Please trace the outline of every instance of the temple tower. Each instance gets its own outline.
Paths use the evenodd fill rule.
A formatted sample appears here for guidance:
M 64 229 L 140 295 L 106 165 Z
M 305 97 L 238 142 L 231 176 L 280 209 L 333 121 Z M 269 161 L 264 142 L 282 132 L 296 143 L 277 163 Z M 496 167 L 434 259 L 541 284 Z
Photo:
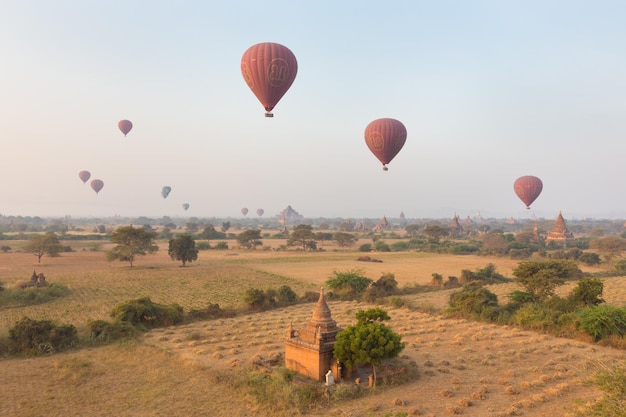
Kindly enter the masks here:
M 332 369 L 336 382 L 341 378 L 340 369 L 336 361 L 333 357 L 333 350 L 337 333 L 342 330 L 332 318 L 330 309 L 326 302 L 322 288 L 311 319 L 304 328 L 295 331 L 290 324 L 285 345 L 285 364 L 287 368 L 301 374 L 320 381 L 325 381 L 327 371 Z

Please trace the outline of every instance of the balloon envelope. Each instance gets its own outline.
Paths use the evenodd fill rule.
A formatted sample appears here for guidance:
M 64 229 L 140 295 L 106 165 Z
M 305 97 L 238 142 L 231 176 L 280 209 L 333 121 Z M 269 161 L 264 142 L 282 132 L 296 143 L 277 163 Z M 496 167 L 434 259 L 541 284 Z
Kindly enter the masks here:
M 383 170 L 387 170 L 386 166 L 395 157 L 405 144 L 407 136 L 407 131 L 404 125 L 398 120 L 390 118 L 383 118 L 372 121 L 366 128 L 364 134 L 366 144 L 375 157 L 383 164 Z
M 248 214 L 248 209 L 244 207 L 244 208 L 241 209 L 241 212 L 244 216 Z
M 171 191 L 171 187 L 169 186 L 164 186 L 162 189 L 161 194 L 164 199 L 167 198 Z
M 91 175 L 89 171 L 87 171 L 83 170 L 85 171 L 80 171 L 78 175 L 82 182 L 85 183 L 88 181 Z
M 187 203 L 183 203 L 182 206 L 185 211 L 187 211 L 189 209 L 190 205 Z
M 527 209 L 530 209 L 530 205 L 535 201 L 542 191 L 543 186 L 542 181 L 538 177 L 532 176 L 522 176 L 515 180 L 514 185 L 514 190 L 516 194 L 520 199 L 525 204 Z
M 273 117 L 271 111 L 288 90 L 295 79 L 297 72 L 297 61 L 295 55 L 286 47 L 280 44 L 268 42 L 264 42 L 252 46 L 245 51 L 241 60 L 241 70 L 244 80 L 265 109 L 267 117 Z
M 125 136 L 130 132 L 133 127 L 133 125 L 131 121 L 127 120 L 120 120 L 118 123 L 118 127 L 120 130 L 124 135 Z
M 100 192 L 104 185 L 103 181 L 99 179 L 93 179 L 90 184 L 92 189 L 98 194 Z
M 259 217 L 263 215 L 264 213 L 264 209 L 259 208 L 259 209 L 256 210 L 256 212 Z

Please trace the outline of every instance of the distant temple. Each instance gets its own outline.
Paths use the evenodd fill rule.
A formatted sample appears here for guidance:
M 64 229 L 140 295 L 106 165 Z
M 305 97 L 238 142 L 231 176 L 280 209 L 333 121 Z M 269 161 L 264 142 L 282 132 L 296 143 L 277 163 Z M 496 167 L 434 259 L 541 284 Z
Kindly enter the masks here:
M 374 227 L 374 231 L 378 231 L 387 230 L 391 227 L 387 219 L 386 220 L 386 216 L 383 216 L 383 217 L 378 224 Z
M 457 236 L 463 233 L 463 228 L 460 224 L 458 214 L 457 216 L 456 212 L 451 222 L 448 227 L 449 229 L 449 234 L 453 236 Z
M 553 228 L 548 234 L 546 238 L 547 243 L 554 241 L 560 243 L 566 244 L 568 240 L 574 239 L 574 235 L 568 230 L 561 212 L 559 214 L 556 220 Z
M 289 325 L 285 347 L 285 366 L 291 370 L 319 381 L 324 381 L 329 370 L 333 372 L 335 381 L 341 380 L 341 370 L 340 366 L 333 356 L 333 351 L 337 333 L 342 330 L 331 317 L 331 312 L 326 302 L 323 289 L 321 289 L 319 298 L 310 321 L 301 330 L 295 330 Z

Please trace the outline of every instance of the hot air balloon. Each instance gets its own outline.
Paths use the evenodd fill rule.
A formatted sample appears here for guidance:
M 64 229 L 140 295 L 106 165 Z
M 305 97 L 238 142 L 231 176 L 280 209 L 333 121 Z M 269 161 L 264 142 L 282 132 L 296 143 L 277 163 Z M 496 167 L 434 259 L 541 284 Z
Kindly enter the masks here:
M 241 212 L 244 216 L 248 214 L 248 209 L 244 207 L 244 208 L 241 209 Z
M 102 180 L 98 179 L 93 179 L 90 184 L 92 189 L 98 194 L 100 192 L 104 185 L 104 183 Z
M 405 127 L 400 121 L 389 118 L 381 118 L 373 121 L 366 127 L 364 135 L 366 144 L 370 150 L 383 165 L 383 170 L 388 171 L 387 166 L 403 147 L 407 137 L 407 131 Z
M 189 203 L 184 203 L 183 202 L 182 207 L 186 212 L 189 209 L 190 205 Z
M 162 189 L 161 194 L 164 199 L 167 198 L 171 191 L 171 187 L 169 186 L 163 186 Z
M 515 180 L 514 185 L 514 190 L 516 194 L 520 199 L 525 204 L 527 209 L 530 209 L 530 205 L 535 201 L 542 191 L 543 186 L 542 181 L 538 177 L 532 176 L 522 176 Z
M 264 212 L 264 211 L 265 210 L 260 208 L 256 210 L 256 212 L 259 217 L 263 216 Z
M 297 74 L 297 61 L 295 55 L 286 47 L 276 43 L 266 42 L 253 45 L 244 52 L 241 61 L 241 69 L 243 77 L 247 84 L 266 110 L 265 117 L 273 117 L 272 110 L 291 86 Z
M 82 182 L 85 183 L 88 181 L 91 175 L 89 171 L 87 171 L 83 170 L 85 171 L 80 171 L 78 175 Z
M 124 135 L 125 136 L 130 132 L 133 127 L 133 125 L 131 121 L 127 120 L 120 120 L 118 123 L 118 127 L 120 130 Z

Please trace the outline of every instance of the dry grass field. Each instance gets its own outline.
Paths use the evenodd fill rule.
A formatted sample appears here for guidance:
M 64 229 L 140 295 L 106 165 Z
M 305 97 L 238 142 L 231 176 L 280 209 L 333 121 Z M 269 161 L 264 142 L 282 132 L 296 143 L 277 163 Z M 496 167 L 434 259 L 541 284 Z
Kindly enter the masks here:
M 253 359 L 281 356 L 287 326 L 301 327 L 310 319 L 314 304 L 302 304 L 287 308 L 152 330 L 136 341 L 95 348 L 85 348 L 51 356 L 0 360 L 0 416 L 277 416 L 271 407 L 260 407 L 245 394 L 214 382 L 215 374 L 246 369 Z M 385 307 L 392 319 L 390 324 L 406 343 L 401 360 L 419 376 L 414 381 L 397 387 L 380 388 L 358 399 L 343 402 L 333 401 L 328 407 L 307 412 L 313 416 L 391 416 L 416 415 L 433 416 L 457 415 L 474 416 L 568 416 L 578 403 L 600 396 L 600 391 L 584 383 L 597 367 L 625 361 L 626 352 L 572 340 L 562 339 L 509 327 L 442 318 L 438 315 Z M 241 307 L 242 296 L 248 287 L 265 288 L 286 284 L 299 294 L 309 291 L 317 292 L 334 270 L 360 269 L 374 280 L 384 273 L 393 273 L 400 286 L 427 283 L 433 273 L 458 276 L 462 269 L 476 270 L 492 262 L 507 277 L 518 262 L 509 259 L 406 253 L 370 254 L 384 262 L 357 262 L 358 252 L 332 251 L 311 253 L 264 251 L 202 251 L 197 261 L 184 268 L 169 258 L 164 247 L 156 254 L 138 258 L 134 267 L 106 261 L 103 252 L 78 251 L 55 258 L 43 257 L 40 266 L 33 255 L 18 253 L 0 254 L 0 279 L 6 287 L 29 278 L 33 268 L 44 273 L 50 283 L 64 284 L 72 291 L 67 297 L 41 305 L 0 309 L 0 331 L 3 335 L 22 316 L 75 324 L 82 332 L 87 319 L 106 319 L 114 304 L 144 295 L 159 303 L 180 303 L 186 310 L 206 307 L 210 302 L 225 307 Z M 360 302 L 329 302 L 333 317 L 341 328 L 352 323 L 357 310 L 370 307 Z M 604 298 L 611 304 L 626 305 L 626 278 L 606 279 Z M 449 291 L 410 296 L 410 303 L 435 310 L 445 307 Z M 501 298 L 514 288 L 513 283 L 489 288 Z

